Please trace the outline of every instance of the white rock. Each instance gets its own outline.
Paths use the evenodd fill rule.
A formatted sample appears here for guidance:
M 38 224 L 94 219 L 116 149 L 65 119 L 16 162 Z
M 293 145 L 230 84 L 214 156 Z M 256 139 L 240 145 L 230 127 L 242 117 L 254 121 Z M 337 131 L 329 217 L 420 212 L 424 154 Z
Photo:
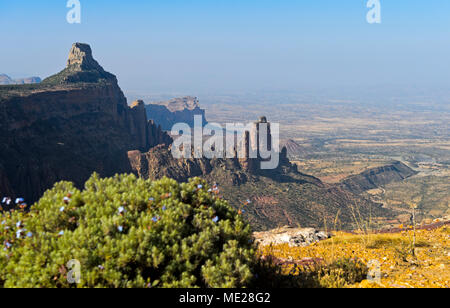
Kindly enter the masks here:
M 325 232 L 317 230 L 313 228 L 298 228 L 282 227 L 284 228 L 275 229 L 270 231 L 264 232 L 258 232 L 254 233 L 255 240 L 261 245 L 264 246 L 284 244 L 288 244 L 292 247 L 301 247 L 310 245 L 316 242 L 330 238 L 330 235 Z

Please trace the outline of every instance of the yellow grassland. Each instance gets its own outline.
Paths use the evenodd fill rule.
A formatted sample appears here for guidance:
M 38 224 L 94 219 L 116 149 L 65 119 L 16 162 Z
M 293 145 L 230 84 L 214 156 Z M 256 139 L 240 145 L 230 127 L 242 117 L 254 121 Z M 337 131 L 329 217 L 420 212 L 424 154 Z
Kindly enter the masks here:
M 334 261 L 344 258 L 355 258 L 366 264 L 373 264 L 373 260 L 381 265 L 381 280 L 377 283 L 367 280 L 346 287 L 359 288 L 375 287 L 390 288 L 450 288 L 450 227 L 446 226 L 435 230 L 418 230 L 416 243 L 415 256 L 411 255 L 412 231 L 405 229 L 402 233 L 386 234 L 350 234 L 336 231 L 333 238 L 305 247 L 291 247 L 287 245 L 259 247 L 263 255 L 270 255 L 283 260 L 299 261 L 311 258 L 316 259 L 323 259 L 325 264 L 330 264 Z M 291 271 L 293 265 L 287 265 L 283 268 L 286 274 Z

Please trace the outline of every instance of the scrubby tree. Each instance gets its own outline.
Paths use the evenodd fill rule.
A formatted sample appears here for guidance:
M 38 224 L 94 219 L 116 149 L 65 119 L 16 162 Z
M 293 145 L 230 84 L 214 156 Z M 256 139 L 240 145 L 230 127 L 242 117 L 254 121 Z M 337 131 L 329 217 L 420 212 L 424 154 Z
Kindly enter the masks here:
M 181 184 L 167 178 L 157 181 L 139 179 L 132 175 L 123 175 L 102 179 L 95 174 L 86 182 L 84 190 L 78 190 L 71 182 L 58 182 L 27 212 L 23 211 L 3 212 L 0 217 L 0 286 L 8 287 L 245 287 L 252 281 L 256 253 L 252 238 L 250 227 L 231 206 L 211 191 L 204 181 L 197 178 Z M 77 267 L 78 261 L 80 266 L 78 278 Z

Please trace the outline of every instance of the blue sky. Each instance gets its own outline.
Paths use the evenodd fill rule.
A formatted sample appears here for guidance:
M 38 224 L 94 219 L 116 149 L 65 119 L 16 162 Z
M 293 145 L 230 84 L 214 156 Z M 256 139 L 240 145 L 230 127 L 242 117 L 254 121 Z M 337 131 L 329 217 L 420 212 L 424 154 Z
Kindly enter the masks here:
M 375 25 L 366 23 L 366 0 L 271 0 L 209 0 L 174 0 L 148 1 L 80 0 L 82 7 L 82 24 L 66 23 L 66 0 L 0 0 L 0 72 L 19 77 L 34 75 L 45 77 L 64 68 L 68 51 L 73 42 L 85 42 L 91 44 L 96 58 L 105 69 L 117 75 L 121 86 L 127 91 L 173 91 L 195 93 L 199 91 L 222 91 L 272 89 L 294 89 L 312 86 L 371 85 L 375 84 L 402 85 L 448 85 L 450 80 L 450 0 L 380 0 L 382 9 L 382 23 Z

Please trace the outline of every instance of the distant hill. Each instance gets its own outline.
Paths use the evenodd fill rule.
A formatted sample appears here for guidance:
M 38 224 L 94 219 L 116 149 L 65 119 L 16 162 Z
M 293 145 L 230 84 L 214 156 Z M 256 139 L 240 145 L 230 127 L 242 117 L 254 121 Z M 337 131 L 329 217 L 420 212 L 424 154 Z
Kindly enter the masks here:
M 0 74 L 0 85 L 7 85 L 26 84 L 34 84 L 42 82 L 40 77 L 31 77 L 19 79 L 13 79 L 8 76 L 9 75 L 4 74 Z
M 379 205 L 364 197 L 344 188 L 324 183 L 315 177 L 304 174 L 297 170 L 297 166 L 290 163 L 287 157 L 287 149 L 283 149 L 280 154 L 280 163 L 277 169 L 269 170 L 261 170 L 258 166 L 258 159 L 244 158 L 210 159 L 203 158 L 195 159 L 173 159 L 170 148 L 158 146 L 145 153 L 134 151 L 128 153 L 132 167 L 136 174 L 143 178 L 158 179 L 165 176 L 181 181 L 185 181 L 191 177 L 197 176 L 205 178 L 209 183 L 218 183 L 218 192 L 236 208 L 243 210 L 243 214 L 256 230 L 265 230 L 287 225 L 295 227 L 312 227 L 321 228 L 334 227 L 351 229 L 355 227 L 354 222 L 354 215 L 360 215 L 366 218 L 371 214 L 377 217 L 389 217 L 391 212 L 383 208 Z
M 377 188 L 393 182 L 398 182 L 417 174 L 418 173 L 401 162 L 398 161 L 391 164 L 384 166 L 369 169 L 359 174 L 351 176 L 342 180 L 340 184 L 337 184 L 341 187 L 349 190 L 356 193 L 361 193 L 365 191 Z
M 205 116 L 205 110 L 200 108 L 199 102 L 198 98 L 187 96 L 189 97 L 176 98 L 166 101 L 149 103 L 145 106 L 148 118 L 154 121 L 157 125 L 161 125 L 163 130 L 170 131 L 175 123 L 185 123 L 192 127 L 194 126 L 194 115 L 201 115 L 203 120 L 203 125 L 207 124 Z

